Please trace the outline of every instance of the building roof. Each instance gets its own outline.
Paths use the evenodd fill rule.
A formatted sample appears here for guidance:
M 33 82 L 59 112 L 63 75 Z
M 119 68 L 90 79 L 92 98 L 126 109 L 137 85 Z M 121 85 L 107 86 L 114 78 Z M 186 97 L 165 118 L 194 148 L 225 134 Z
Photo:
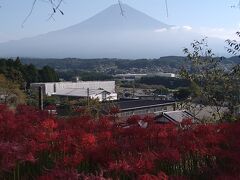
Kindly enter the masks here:
M 88 90 L 83 88 L 67 88 L 65 89 L 61 89 L 57 91 L 57 92 L 53 94 L 59 96 L 65 96 L 80 97 L 88 97 L 88 95 L 90 96 L 100 94 L 104 92 L 108 93 L 110 93 L 104 90 L 98 89 L 97 90 L 89 89 L 89 93 L 88 94 Z
M 157 122 L 165 122 L 169 121 L 170 122 L 176 123 L 180 123 L 184 120 L 190 119 L 193 121 L 198 120 L 199 119 L 196 119 L 193 115 L 188 112 L 184 110 L 179 110 L 175 111 L 172 111 L 164 112 L 160 115 L 156 117 Z M 163 120 L 161 119 L 162 117 L 166 119 L 168 121 Z
M 120 111 L 124 111 L 138 109 L 147 108 L 157 106 L 169 105 L 173 105 L 175 103 L 174 101 L 158 100 L 122 100 L 114 102 L 114 105 L 118 107 L 119 107 Z
M 79 83 L 92 83 L 90 84 L 99 83 L 107 83 L 108 82 L 115 83 L 115 81 L 76 81 L 78 82 L 70 81 L 62 81 L 58 82 L 45 82 L 31 83 L 31 85 L 35 85 L 50 84 L 71 84 L 76 83 L 74 84 Z
M 118 77 L 123 77 L 136 76 L 147 76 L 147 74 L 134 74 L 128 73 L 126 74 L 117 74 L 113 76 Z

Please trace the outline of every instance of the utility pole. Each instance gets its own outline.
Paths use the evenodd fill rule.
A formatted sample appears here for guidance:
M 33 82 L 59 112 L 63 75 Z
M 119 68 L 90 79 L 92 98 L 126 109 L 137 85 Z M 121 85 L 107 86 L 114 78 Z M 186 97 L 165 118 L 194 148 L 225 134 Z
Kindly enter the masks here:
M 135 78 L 133 81 L 133 85 L 132 83 L 133 87 L 132 98 L 136 97 L 135 96 Z
M 39 90 L 39 109 L 42 110 L 43 110 L 43 89 L 40 85 Z
M 90 95 L 89 88 L 87 88 L 87 106 L 89 109 L 89 102 L 90 96 L 89 98 Z

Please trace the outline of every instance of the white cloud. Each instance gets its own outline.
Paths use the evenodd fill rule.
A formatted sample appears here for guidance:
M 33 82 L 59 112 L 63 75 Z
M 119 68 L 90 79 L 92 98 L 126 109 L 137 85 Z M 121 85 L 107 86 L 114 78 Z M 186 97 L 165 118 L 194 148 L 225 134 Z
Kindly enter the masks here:
M 233 29 L 235 28 L 226 28 L 218 27 L 214 28 L 210 27 L 197 27 L 199 28 L 194 27 L 194 28 L 190 26 L 182 26 L 180 29 L 185 31 L 189 31 L 200 34 L 203 36 L 210 37 L 212 37 L 226 40 L 227 39 L 236 39 L 236 32 L 237 32 L 239 28 Z
M 169 29 L 174 30 L 178 30 L 182 28 L 179 26 L 174 26 Z
M 172 26 L 174 27 L 170 27 L 169 29 L 165 28 L 157 29 L 154 31 L 158 33 L 160 32 L 173 31 L 183 30 L 184 31 L 188 31 L 192 30 L 192 27 L 190 26 Z
M 181 27 L 185 30 L 188 30 L 189 31 L 193 29 L 191 26 L 185 26 Z
M 234 28 L 229 29 L 220 27 L 213 28 L 209 27 L 197 27 L 199 28 L 188 26 L 189 25 L 186 25 L 182 26 L 175 26 L 168 28 L 170 29 L 165 28 L 157 29 L 153 32 L 159 33 L 168 31 L 170 32 L 183 31 L 187 32 L 191 31 L 192 33 L 196 33 L 201 35 L 203 36 L 217 38 L 225 40 L 228 39 L 238 39 L 237 35 L 236 37 L 236 32 L 240 29 L 238 28 L 234 29 Z
M 234 29 L 218 28 L 212 28 L 206 27 L 202 27 L 200 28 L 194 28 L 193 31 L 199 33 L 204 36 L 211 37 L 219 38 L 222 39 L 226 40 L 227 39 L 236 39 L 236 31 L 239 29 Z
M 167 28 L 163 28 L 159 29 L 156 29 L 155 32 L 163 32 L 167 31 Z

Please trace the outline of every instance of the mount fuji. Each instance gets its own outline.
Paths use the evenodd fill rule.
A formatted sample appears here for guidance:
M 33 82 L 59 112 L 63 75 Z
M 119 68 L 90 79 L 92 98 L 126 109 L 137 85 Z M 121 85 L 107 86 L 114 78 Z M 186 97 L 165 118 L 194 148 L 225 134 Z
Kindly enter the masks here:
M 198 40 L 202 38 L 200 34 L 192 32 L 186 27 L 179 27 L 166 24 L 155 19 L 125 4 L 121 5 L 125 14 L 122 15 L 118 4 L 115 4 L 90 18 L 80 23 L 61 30 L 51 32 L 34 37 L 2 43 L 0 45 L 0 56 L 5 57 L 14 57 L 18 56 L 23 57 L 54 58 L 64 58 L 68 57 L 85 58 L 127 58 L 131 59 L 142 58 L 157 58 L 161 56 L 178 55 L 182 55 L 182 49 L 189 46 L 190 43 L 194 40 Z M 222 51 L 224 46 L 222 41 L 212 37 L 212 45 Z

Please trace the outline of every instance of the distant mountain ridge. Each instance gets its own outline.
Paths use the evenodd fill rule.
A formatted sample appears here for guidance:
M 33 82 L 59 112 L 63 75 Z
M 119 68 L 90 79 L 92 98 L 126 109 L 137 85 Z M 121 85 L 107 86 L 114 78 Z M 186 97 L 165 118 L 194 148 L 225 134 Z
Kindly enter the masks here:
M 203 38 L 198 34 L 191 32 L 186 29 L 177 28 L 159 21 L 125 4 L 121 5 L 124 11 L 124 16 L 121 15 L 119 5 L 115 4 L 81 23 L 56 31 L 34 37 L 0 44 L 0 57 L 14 57 L 19 56 L 23 57 L 56 58 L 76 57 L 77 58 L 129 58 L 133 59 L 140 58 L 158 58 L 162 56 L 177 55 L 182 55 L 182 49 L 188 46 L 193 40 Z M 217 39 L 213 39 L 213 46 L 219 46 L 222 52 L 224 48 L 223 42 Z
M 171 26 L 157 20 L 135 9 L 134 9 L 126 4 L 121 5 L 123 9 L 123 14 L 121 14 L 119 4 L 114 4 L 103 11 L 86 20 L 81 23 L 72 26 L 63 30 L 64 31 L 68 31 L 75 32 L 87 30 L 92 29 L 96 29 L 99 31 L 111 31 L 134 30 L 151 30 L 163 28 L 170 28 Z
M 104 73 L 112 75 L 114 74 L 129 73 L 145 73 L 164 72 L 168 72 L 177 73 L 181 69 L 183 65 L 186 65 L 186 58 L 181 56 L 166 56 L 168 57 L 163 57 L 156 59 L 138 59 L 134 60 L 122 59 L 79 59 L 74 58 L 58 59 L 38 59 L 24 58 L 20 58 L 22 63 L 27 64 L 32 64 L 41 69 L 44 66 L 49 66 L 55 69 L 60 72 L 65 72 L 70 71 L 75 72 L 79 71 L 96 72 Z M 240 57 L 236 56 L 229 58 L 221 58 L 221 63 L 225 68 L 230 69 L 233 65 L 240 64 Z

